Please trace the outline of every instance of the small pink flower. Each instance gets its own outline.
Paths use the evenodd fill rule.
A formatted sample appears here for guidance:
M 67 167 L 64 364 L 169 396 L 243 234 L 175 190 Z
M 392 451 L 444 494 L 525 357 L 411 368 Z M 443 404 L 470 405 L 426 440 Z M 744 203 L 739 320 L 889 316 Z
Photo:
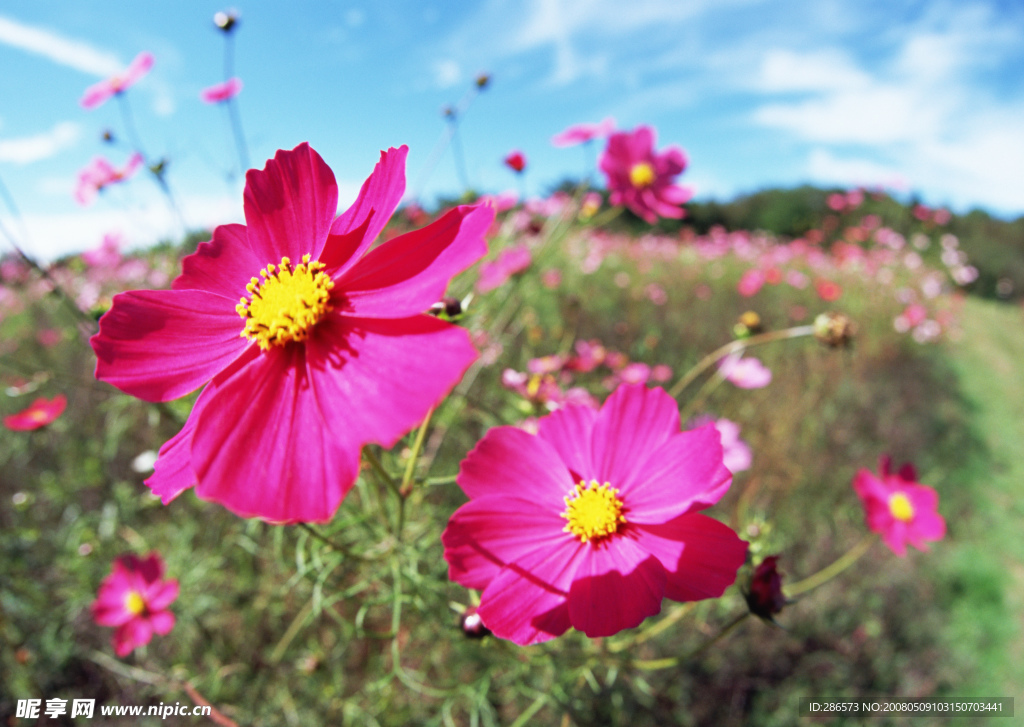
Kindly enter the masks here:
M 245 224 L 222 225 L 184 263 L 170 290 L 146 290 L 117 294 L 91 343 L 97 357 L 96 377 L 146 401 L 165 402 L 203 388 L 182 431 L 164 444 L 148 485 L 166 504 L 192 486 L 200 498 L 217 502 L 239 515 L 289 523 L 329 520 L 359 475 L 361 447 L 371 442 L 390 448 L 447 394 L 478 355 L 466 330 L 423 313 L 443 297 L 450 278 L 486 254 L 484 235 L 495 217 L 490 206 L 459 206 L 429 225 L 372 247 L 404 194 L 407 146 L 385 152 L 349 210 L 337 216 L 338 188 L 332 170 L 306 142 L 289 151 L 281 150 L 260 170 L 248 170 L 244 195 Z
M 740 431 L 740 426 L 731 420 L 724 418 L 719 418 L 713 423 L 721 436 L 724 453 L 723 457 L 725 466 L 734 474 L 747 470 L 752 465 L 752 452 L 750 446 L 739 437 Z
M 15 414 L 4 417 L 3 422 L 7 428 L 16 431 L 25 431 L 38 429 L 51 423 L 59 417 L 65 409 L 67 401 L 63 394 L 59 394 L 51 400 L 41 397 L 37 399 L 26 409 Z
M 823 278 L 819 278 L 814 283 L 816 292 L 821 299 L 827 302 L 832 302 L 839 299 L 842 294 L 842 289 L 837 283 Z
M 672 377 L 673 373 L 671 368 L 664 364 L 659 364 L 654 366 L 651 372 L 650 380 L 655 382 L 662 383 L 669 381 Z
M 478 612 L 485 626 L 499 637 L 524 645 L 547 641 L 573 627 L 591 637 L 608 636 L 635 626 L 661 610 L 662 600 L 691 601 L 718 597 L 734 582 L 748 545 L 724 524 L 698 513 L 721 499 L 732 479 L 724 465 L 718 431 L 711 426 L 680 433 L 678 406 L 663 390 L 623 385 L 599 409 L 571 405 L 539 420 L 537 436 L 509 426 L 492 428 L 462 462 L 457 482 L 471 500 L 456 511 L 442 536 L 451 580 L 482 592 Z
M 596 339 L 590 341 L 580 340 L 575 343 L 575 348 L 578 356 L 570 358 L 567 364 L 567 368 L 574 371 L 587 372 L 592 371 L 604 362 L 608 353 L 607 349 Z
M 661 217 L 682 218 L 685 212 L 680 206 L 691 198 L 692 190 L 674 184 L 675 178 L 685 170 L 687 161 L 682 149 L 673 146 L 660 153 L 654 151 L 656 136 L 653 128 L 641 125 L 631 132 L 618 132 L 610 135 L 606 148 L 599 161 L 599 167 L 607 175 L 611 205 L 623 205 L 652 225 Z
M 243 89 L 243 84 L 241 80 L 235 76 L 225 81 L 211 86 L 204 89 L 200 92 L 200 98 L 204 103 L 213 104 L 223 102 L 235 97 Z
M 757 268 L 753 268 L 748 270 L 742 275 L 737 287 L 738 292 L 745 297 L 750 297 L 756 294 L 762 288 L 766 281 L 765 275 L 763 271 Z
M 83 252 L 81 256 L 83 260 L 89 267 L 114 268 L 120 264 L 122 257 L 120 251 L 121 239 L 119 235 L 113 233 L 104 235 L 103 241 L 99 247 Z
M 154 59 L 151 53 L 143 52 L 137 55 L 123 74 L 113 76 L 97 83 L 87 89 L 80 101 L 80 105 L 88 111 L 101 105 L 111 97 L 123 92 L 147 74 L 153 65 Z
M 596 138 L 602 138 L 609 135 L 615 129 L 615 120 L 609 117 L 598 123 L 583 123 L 571 126 L 562 132 L 553 136 L 551 140 L 552 145 L 556 147 L 566 147 L 588 142 Z
M 505 165 L 517 173 L 522 173 L 526 167 L 527 161 L 525 156 L 520 150 L 513 150 L 503 159 Z
M 46 348 L 51 348 L 61 342 L 63 335 L 59 329 L 50 328 L 46 328 L 38 331 L 36 338 L 40 345 Z
M 509 210 L 515 207 L 519 200 L 519 194 L 511 189 L 495 195 L 486 195 L 480 198 L 479 202 L 490 204 L 498 214 Z
M 752 357 L 742 358 L 740 354 L 730 354 L 719 363 L 720 372 L 723 377 L 739 388 L 748 389 L 762 388 L 770 383 L 772 379 L 772 372 L 761 363 L 759 359 Z
M 890 473 L 891 459 L 884 455 L 880 460 L 879 472 L 877 476 L 866 469 L 859 470 L 853 479 L 853 487 L 864 505 L 867 525 L 871 531 L 880 533 L 887 546 L 899 557 L 905 556 L 907 542 L 920 550 L 928 550 L 924 541 L 937 541 L 945 536 L 945 520 L 937 513 L 938 495 L 933 488 L 917 483 L 917 474 L 912 464 L 906 464 L 896 473 Z
M 120 657 L 126 656 L 133 650 L 150 642 L 154 633 L 165 635 L 171 631 L 175 623 L 175 615 L 167 609 L 178 596 L 179 586 L 177 579 L 164 579 L 164 563 L 155 551 L 143 559 L 129 554 L 115 559 L 112 572 L 101 584 L 96 600 L 91 607 L 94 620 L 99 625 L 117 627 L 112 639 L 116 654 Z
M 541 273 L 541 282 L 546 288 L 555 289 L 559 287 L 562 281 L 562 274 L 560 270 L 556 268 L 548 268 Z
M 846 197 L 844 194 L 836 193 L 828 195 L 827 202 L 828 207 L 834 211 L 841 212 L 845 209 L 846 203 Z
M 617 375 L 620 381 L 625 384 L 645 384 L 650 377 L 651 369 L 647 364 L 640 362 L 634 362 L 627 365 L 620 370 Z
M 481 264 L 479 278 L 476 286 L 478 291 L 482 293 L 487 292 L 503 285 L 511 276 L 527 269 L 532 261 L 531 253 L 526 245 L 519 244 L 502 251 L 495 260 Z
M 84 169 L 80 172 L 74 195 L 77 202 L 84 206 L 89 205 L 95 198 L 97 194 L 109 185 L 125 181 L 135 174 L 143 162 L 143 156 L 135 151 L 128 159 L 123 167 L 119 169 L 115 168 L 104 157 L 97 157 Z

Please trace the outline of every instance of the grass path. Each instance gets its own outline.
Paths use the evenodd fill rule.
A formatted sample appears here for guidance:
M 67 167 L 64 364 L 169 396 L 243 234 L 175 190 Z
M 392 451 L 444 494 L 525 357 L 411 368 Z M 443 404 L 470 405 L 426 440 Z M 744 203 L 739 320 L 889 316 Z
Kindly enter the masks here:
M 1014 696 L 1018 715 L 1024 714 L 1024 311 L 1017 307 L 969 298 L 963 312 L 964 341 L 950 347 L 950 358 L 959 382 L 960 390 L 972 412 L 973 432 L 986 449 L 984 460 L 965 462 L 963 476 L 972 478 L 977 500 L 977 525 L 970 528 L 971 545 L 956 546 L 961 563 L 978 563 L 978 571 L 986 569 L 983 561 L 1002 571 L 1002 607 L 992 604 L 988 614 L 1011 622 L 991 631 L 1010 643 L 992 644 L 988 657 L 979 656 L 980 676 L 988 682 L 976 685 L 987 696 Z M 984 619 L 984 602 L 952 618 L 953 633 L 971 629 Z

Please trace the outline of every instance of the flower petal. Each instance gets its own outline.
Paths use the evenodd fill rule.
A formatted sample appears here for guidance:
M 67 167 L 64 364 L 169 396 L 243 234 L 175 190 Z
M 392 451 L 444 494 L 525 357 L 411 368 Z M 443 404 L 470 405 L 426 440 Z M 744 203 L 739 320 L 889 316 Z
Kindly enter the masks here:
M 336 282 L 354 311 L 352 315 L 385 318 L 397 318 L 424 312 L 434 303 L 442 298 L 451 278 L 485 255 L 487 248 L 484 237 L 494 218 L 494 209 L 488 205 L 457 207 L 432 224 L 384 243 L 363 257 Z
M 538 437 L 551 445 L 570 472 L 574 483 L 598 479 L 598 470 L 594 467 L 591 446 L 593 429 L 598 416 L 598 410 L 587 406 L 571 405 L 564 407 L 541 419 L 538 425 Z
M 120 626 L 112 636 L 116 654 L 120 657 L 125 656 L 137 647 L 145 645 L 151 641 L 153 630 L 151 625 L 146 619 L 135 618 Z
M 219 295 L 197 290 L 175 290 L 171 291 L 134 291 L 115 295 L 112 308 L 100 319 L 100 332 L 89 340 L 97 356 L 96 379 L 108 382 L 125 392 L 148 401 L 169 401 L 193 391 L 231 363 L 250 344 L 241 338 L 242 320 L 232 306 Z
M 153 614 L 149 617 L 149 621 L 154 631 L 158 634 L 165 635 L 171 631 L 175 624 L 175 615 L 169 611 L 163 611 Z
M 593 460 L 600 482 L 607 482 L 624 493 L 641 477 L 641 468 L 637 467 L 638 461 L 644 461 L 670 437 L 680 432 L 679 416 L 676 401 L 660 388 L 648 389 L 643 385 L 630 385 L 622 384 L 604 403 L 595 423 L 593 433 Z
M 403 145 L 381 153 L 380 159 L 370 176 L 364 183 L 355 202 L 335 220 L 330 230 L 330 236 L 320 258 L 332 276 L 340 275 L 357 262 L 381 232 L 397 207 L 405 191 L 405 163 L 409 147 Z
M 738 570 L 744 563 L 748 546 L 732 529 L 717 520 L 700 514 L 687 513 L 662 524 L 640 525 L 630 530 L 638 546 L 659 560 L 667 573 L 665 596 L 675 601 L 688 601 L 719 597 L 735 581 Z
M 262 260 L 253 254 L 249 245 L 246 226 L 238 224 L 216 226 L 211 241 L 200 243 L 195 253 L 186 257 L 182 262 L 183 273 L 172 282 L 172 288 L 176 290 L 192 289 L 202 290 L 229 298 L 232 302 L 232 309 L 242 296 L 247 296 L 246 286 L 253 277 L 258 277 L 260 269 L 272 262 L 276 265 L 279 260 Z
M 493 496 L 513 496 L 534 501 L 538 507 L 557 514 L 565 510 L 565 498 L 573 489 L 574 479 L 555 449 L 543 439 L 512 426 L 501 426 L 490 429 L 461 463 L 457 483 L 471 499 Z
M 612 635 L 624 629 L 636 627 L 645 619 L 660 612 L 666 581 L 665 571 L 658 560 L 643 550 L 629 537 L 614 536 L 608 540 L 589 546 L 587 554 L 577 570 L 569 594 L 569 613 L 572 626 L 592 638 Z
M 150 587 L 147 591 L 145 600 L 147 608 L 152 611 L 163 611 L 179 596 L 179 582 L 175 579 L 159 582 Z
M 550 549 L 540 548 L 511 565 L 503 569 L 481 594 L 481 603 L 478 613 L 486 626 L 496 635 L 520 645 L 529 645 L 549 640 L 562 634 L 571 626 L 567 604 L 568 592 L 574 574 L 585 553 L 585 544 L 569 542 L 565 547 Z
M 698 429 L 674 434 L 652 453 L 645 457 L 637 451 L 632 482 L 621 494 L 628 509 L 627 518 L 630 522 L 645 523 L 662 523 L 685 512 L 703 509 L 716 503 L 730 487 L 732 475 L 724 464 L 720 435 L 714 424 L 710 423 Z
M 322 522 L 329 519 L 355 481 L 359 467 L 359 437 L 352 437 L 344 411 L 337 408 L 317 389 L 316 374 L 306 368 L 306 349 L 302 345 L 271 349 L 230 374 L 218 376 L 210 383 L 210 401 L 198 419 L 192 441 L 192 465 L 199 482 L 195 490 L 199 498 L 216 501 L 243 517 L 260 517 L 276 522 Z
M 244 196 L 244 208 L 248 239 L 254 256 L 263 259 L 263 264 L 279 263 L 282 257 L 288 257 L 297 264 L 306 253 L 315 260 L 319 258 L 337 210 L 338 192 L 334 174 L 315 150 L 304 142 L 291 151 L 279 150 L 273 159 L 268 161 L 263 170 L 252 169 L 247 172 Z

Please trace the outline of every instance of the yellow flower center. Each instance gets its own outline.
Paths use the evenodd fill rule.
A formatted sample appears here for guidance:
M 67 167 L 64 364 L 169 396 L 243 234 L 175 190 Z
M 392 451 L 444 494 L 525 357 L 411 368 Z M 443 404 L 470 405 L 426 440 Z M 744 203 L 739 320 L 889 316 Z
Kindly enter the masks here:
M 293 268 L 288 257 L 283 257 L 279 266 L 271 264 L 259 272 L 262 279 L 253 277 L 246 288 L 252 298 L 242 297 L 235 309 L 245 321 L 245 327 L 240 335 L 258 343 L 261 349 L 266 350 L 275 345 L 282 346 L 291 341 L 303 341 L 318 321 L 330 310 L 329 298 L 333 283 L 324 271 L 325 264 L 318 262 L 310 262 L 310 255 L 303 255 L 302 262 Z
M 36 423 L 41 423 L 45 422 L 49 419 L 47 412 L 40 409 L 34 409 L 29 412 L 28 416 L 31 420 Z
M 134 615 L 141 615 L 145 610 L 145 602 L 139 593 L 133 590 L 128 593 L 124 601 L 124 606 L 127 611 Z
M 584 480 L 574 486 L 573 491 L 564 498 L 567 508 L 560 516 L 569 521 L 564 530 L 578 537 L 583 542 L 599 539 L 613 534 L 618 531 L 620 525 L 627 522 L 623 512 L 623 502 L 617 496 L 619 490 L 611 488 L 609 483 L 600 484 L 594 479 L 588 484 Z
M 889 508 L 893 517 L 904 522 L 909 522 L 914 517 L 914 509 L 910 501 L 906 495 L 902 493 L 895 493 L 889 499 Z
M 647 162 L 639 162 L 630 168 L 630 180 L 633 186 L 639 188 L 647 187 L 653 183 L 656 175 L 651 164 Z

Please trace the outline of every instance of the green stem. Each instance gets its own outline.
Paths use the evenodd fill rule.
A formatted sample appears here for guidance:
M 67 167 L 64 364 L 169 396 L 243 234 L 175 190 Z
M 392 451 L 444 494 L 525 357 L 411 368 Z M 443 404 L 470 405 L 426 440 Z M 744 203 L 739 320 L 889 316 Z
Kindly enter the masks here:
M 433 406 L 428 412 L 417 433 L 406 469 L 399 489 L 399 493 L 402 498 L 408 497 L 413 487 L 413 477 L 419 455 L 422 449 L 426 431 L 428 427 L 434 411 Z
M 349 548 L 324 535 L 307 523 L 299 522 L 298 527 L 304 530 L 316 539 L 335 550 L 343 554 L 347 557 L 364 560 L 366 559 L 362 556 L 352 552 Z
M 875 541 L 877 539 L 875 533 L 869 532 L 849 551 L 830 565 L 814 574 L 783 588 L 784 594 L 788 597 L 796 596 L 819 586 L 825 583 L 841 573 L 852 565 L 863 556 Z
M 610 208 L 604 211 L 599 213 L 589 220 L 588 224 L 593 227 L 597 227 L 606 224 L 620 216 L 624 210 L 623 206 L 619 205 Z
M 399 490 L 398 485 L 394 479 L 383 466 L 380 461 L 369 447 L 364 447 L 362 454 L 369 463 L 376 474 L 383 480 L 385 484 L 397 494 L 399 494 Z
M 654 660 L 647 660 L 633 661 L 632 665 L 642 670 L 651 671 L 674 667 L 683 662 L 691 660 L 699 656 L 713 645 L 738 628 L 750 614 L 748 610 L 738 615 L 713 637 L 709 639 L 695 649 L 680 657 L 672 657 Z
M 681 378 L 668 392 L 671 396 L 676 397 L 691 383 L 705 371 L 719 360 L 731 354 L 737 353 L 753 346 L 766 344 L 774 341 L 795 338 L 814 334 L 814 325 L 806 325 L 776 331 L 772 331 L 756 335 L 749 338 L 732 341 L 720 347 L 702 359 Z

